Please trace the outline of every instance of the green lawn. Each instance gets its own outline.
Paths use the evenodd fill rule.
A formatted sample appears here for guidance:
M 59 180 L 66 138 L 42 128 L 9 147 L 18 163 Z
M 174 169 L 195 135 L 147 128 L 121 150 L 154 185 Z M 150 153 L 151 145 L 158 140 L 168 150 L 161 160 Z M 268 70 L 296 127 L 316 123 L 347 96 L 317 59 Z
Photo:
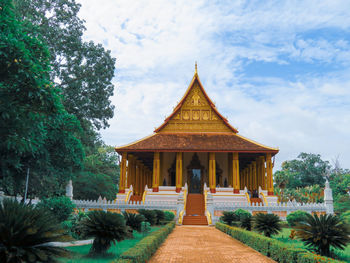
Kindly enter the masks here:
M 107 263 L 112 261 L 118 258 L 120 254 L 132 247 L 141 240 L 145 235 L 138 233 L 134 231 L 134 238 L 122 241 L 113 246 L 109 250 L 110 256 L 103 258 L 94 258 L 94 259 L 86 257 L 90 249 L 91 245 L 77 246 L 67 248 L 71 253 L 70 258 L 64 258 L 60 259 L 59 263 Z M 151 232 L 159 229 L 161 227 L 152 227 Z
M 293 247 L 301 248 L 305 248 L 305 247 L 302 241 L 296 239 L 292 240 L 289 237 L 291 230 L 291 228 L 282 228 L 282 231 L 277 235 L 273 236 L 273 238 L 283 242 L 295 246 Z M 350 245 L 349 245 L 344 249 L 346 250 L 335 250 L 335 253 L 338 255 L 339 259 L 348 262 L 350 262 Z

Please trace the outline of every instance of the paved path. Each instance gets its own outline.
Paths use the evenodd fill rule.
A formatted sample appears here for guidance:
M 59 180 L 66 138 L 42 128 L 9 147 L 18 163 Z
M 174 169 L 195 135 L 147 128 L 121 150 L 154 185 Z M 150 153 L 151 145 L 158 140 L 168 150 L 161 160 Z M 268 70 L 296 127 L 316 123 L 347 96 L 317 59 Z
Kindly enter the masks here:
M 213 227 L 201 226 L 177 226 L 153 256 L 149 262 L 152 263 L 184 263 L 188 262 L 195 263 L 202 263 L 206 262 L 211 263 L 232 263 L 230 262 L 241 263 L 245 262 L 254 263 L 269 263 L 276 262 L 218 230 Z

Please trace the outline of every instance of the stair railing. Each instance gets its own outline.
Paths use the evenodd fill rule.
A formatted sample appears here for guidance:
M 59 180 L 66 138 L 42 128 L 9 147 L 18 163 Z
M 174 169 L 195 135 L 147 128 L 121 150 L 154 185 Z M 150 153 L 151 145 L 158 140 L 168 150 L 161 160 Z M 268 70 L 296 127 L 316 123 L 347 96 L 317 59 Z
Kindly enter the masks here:
M 128 203 L 132 194 L 133 194 L 133 187 L 131 184 L 130 187 L 125 199 L 125 203 Z
M 208 190 L 205 182 L 204 184 L 203 190 L 204 194 L 204 198 L 205 210 L 205 214 L 207 218 L 208 224 L 211 225 L 212 223 L 212 218 L 210 213 L 208 209 L 207 210 L 207 206 Z
M 186 213 L 186 206 L 187 202 L 188 188 L 187 183 L 185 183 L 184 192 L 183 191 L 184 204 L 183 208 L 179 214 L 178 223 L 181 224 L 182 224 L 183 220 L 183 217 Z
M 145 203 L 145 199 L 148 191 L 148 188 L 146 184 L 142 197 L 142 203 L 144 204 Z

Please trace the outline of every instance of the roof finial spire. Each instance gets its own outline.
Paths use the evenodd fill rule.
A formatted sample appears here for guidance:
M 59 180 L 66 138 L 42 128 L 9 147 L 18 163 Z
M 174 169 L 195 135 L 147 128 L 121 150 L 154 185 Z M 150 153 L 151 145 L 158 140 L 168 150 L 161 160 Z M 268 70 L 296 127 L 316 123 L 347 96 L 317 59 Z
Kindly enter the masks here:
M 195 61 L 195 75 L 198 75 L 197 66 L 197 61 Z

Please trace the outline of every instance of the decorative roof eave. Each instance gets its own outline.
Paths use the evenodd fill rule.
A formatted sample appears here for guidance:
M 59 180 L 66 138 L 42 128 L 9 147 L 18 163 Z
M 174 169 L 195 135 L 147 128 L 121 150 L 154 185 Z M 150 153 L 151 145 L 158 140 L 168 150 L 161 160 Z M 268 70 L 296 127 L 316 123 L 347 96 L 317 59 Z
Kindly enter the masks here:
M 185 152 L 213 152 L 230 153 L 234 152 L 243 153 L 271 153 L 272 155 L 273 156 L 279 152 L 279 150 L 261 150 L 257 151 L 245 150 L 214 150 L 210 149 L 206 150 L 205 149 L 197 150 L 189 150 L 185 149 L 183 150 L 163 149 L 159 150 L 149 149 L 131 149 L 133 150 L 119 148 L 115 148 L 115 151 L 119 153 L 128 152 L 180 152 L 178 151 Z
M 174 109 L 172 113 L 166 118 L 163 124 L 154 130 L 154 132 L 158 132 L 165 126 L 166 126 L 169 121 L 178 111 L 181 107 L 185 100 L 189 94 L 191 89 L 197 79 L 199 86 L 204 95 L 208 101 L 211 107 L 218 116 L 224 121 L 225 125 L 235 133 L 238 133 L 238 130 L 231 126 L 226 118 L 221 115 L 216 108 L 215 104 L 213 103 L 205 91 L 201 82 L 198 75 L 197 71 L 196 71 L 184 95 L 178 104 Z
M 151 147 L 151 148 L 143 146 L 139 146 L 135 148 L 129 148 L 145 141 L 152 140 L 152 137 L 156 136 L 154 139 L 158 141 L 157 137 L 160 136 L 166 136 L 166 137 L 174 135 L 179 135 L 179 133 L 175 133 L 171 134 L 168 133 L 164 134 L 155 133 L 151 135 L 126 145 L 120 147 L 116 147 L 115 151 L 119 153 L 126 152 L 228 152 L 251 153 L 270 153 L 273 155 L 277 154 L 280 150 L 277 148 L 269 147 L 247 138 L 238 134 L 226 133 L 180 133 L 186 137 L 202 135 L 203 136 L 209 135 L 210 136 L 217 136 L 221 137 L 224 136 L 228 136 L 232 138 L 237 137 L 241 140 L 247 142 L 263 149 L 234 149 L 235 147 L 231 149 L 222 149 L 222 147 L 218 147 L 217 149 L 213 148 L 208 149 L 204 148 L 201 149 L 194 147 L 190 149 L 186 148 L 178 148 L 174 147 L 174 148 L 169 147 L 159 148 Z

